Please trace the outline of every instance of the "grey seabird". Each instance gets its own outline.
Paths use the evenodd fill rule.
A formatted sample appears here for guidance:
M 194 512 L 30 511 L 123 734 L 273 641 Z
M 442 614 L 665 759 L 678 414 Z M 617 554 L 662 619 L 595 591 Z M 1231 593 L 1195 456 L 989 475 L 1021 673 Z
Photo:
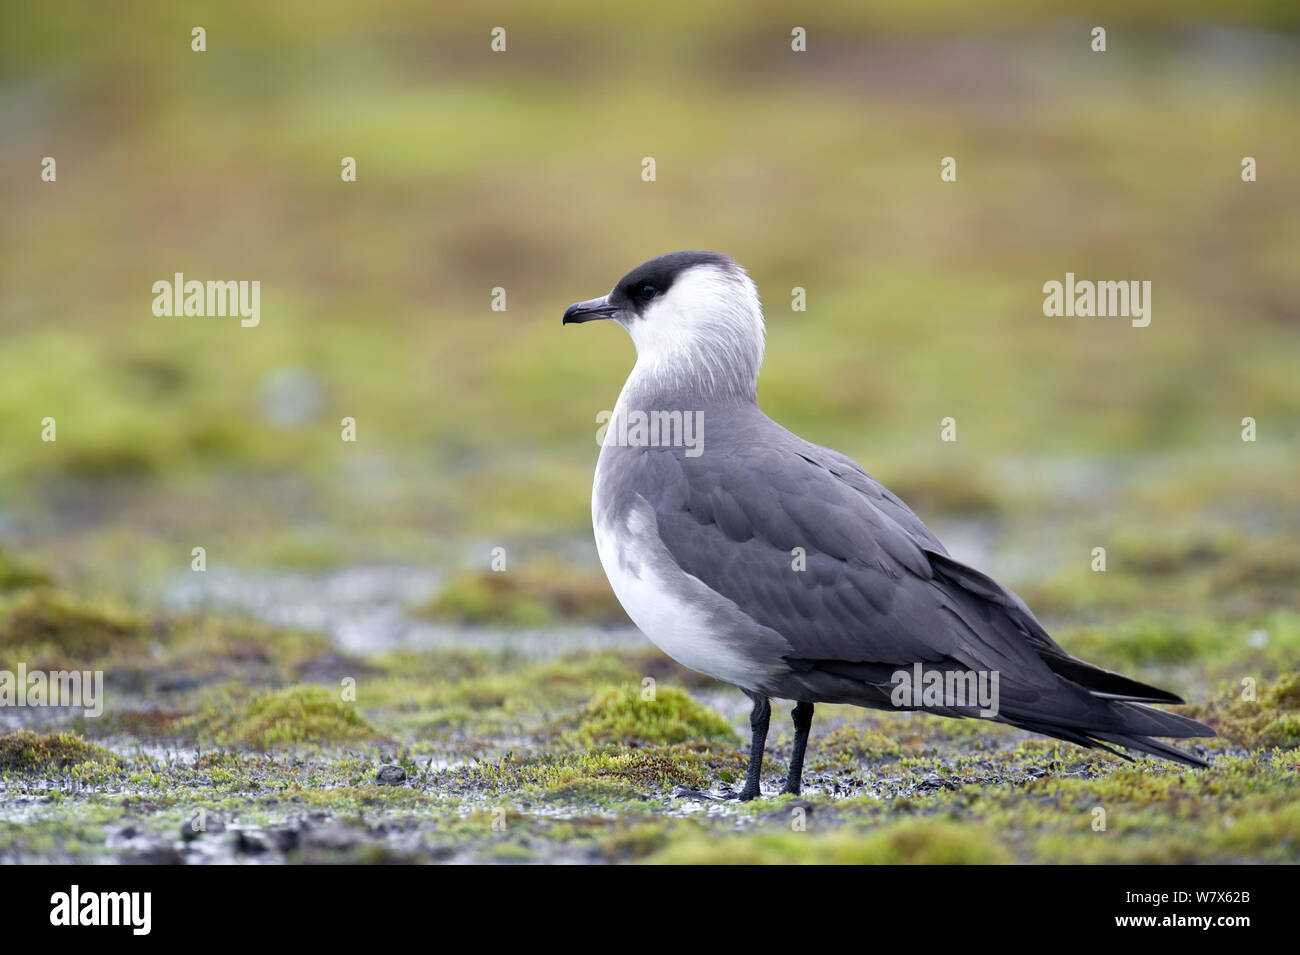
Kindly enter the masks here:
M 950 556 L 938 539 L 902 501 L 843 454 L 809 443 L 767 418 L 756 402 L 757 379 L 764 352 L 764 323 L 757 289 L 741 266 L 719 252 L 683 251 L 654 258 L 623 276 L 608 295 L 569 306 L 563 324 L 607 318 L 625 327 L 638 356 L 609 422 L 595 474 L 591 509 L 599 557 L 615 594 L 634 623 L 667 654 L 686 667 L 741 688 L 752 700 L 752 745 L 742 800 L 757 797 L 772 697 L 794 701 L 795 742 L 785 793 L 798 793 L 815 702 L 927 711 L 951 717 L 982 717 L 1128 758 L 1107 743 L 1199 767 L 1206 761 L 1153 738 L 1215 736 L 1208 726 L 1145 704 L 1184 702 L 1173 694 L 1073 658 L 1055 643 L 1018 595 Z M 680 440 L 688 423 L 696 423 L 693 441 Z

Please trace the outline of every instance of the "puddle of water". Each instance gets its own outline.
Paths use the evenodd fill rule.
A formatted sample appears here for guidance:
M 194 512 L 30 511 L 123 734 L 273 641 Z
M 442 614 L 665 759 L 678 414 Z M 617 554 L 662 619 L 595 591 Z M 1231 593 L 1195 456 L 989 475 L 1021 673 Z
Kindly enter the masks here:
M 441 575 L 431 568 L 404 566 L 364 566 L 318 573 L 214 569 L 201 573 L 180 571 L 164 583 L 162 594 L 164 606 L 176 611 L 238 611 L 278 626 L 326 632 L 341 649 L 353 652 L 375 652 L 400 646 L 414 622 L 405 612 L 406 607 L 428 600 L 438 589 Z
M 439 589 L 443 574 L 430 567 L 379 564 L 318 573 L 213 569 L 204 573 L 180 572 L 165 582 L 161 597 L 167 609 L 182 612 L 204 611 L 240 612 L 274 625 L 324 632 L 341 651 L 363 655 L 398 649 L 447 649 L 514 650 L 531 656 L 546 657 L 577 651 L 643 645 L 643 639 L 634 628 L 608 629 L 577 626 L 528 630 L 496 630 L 437 624 L 411 617 L 406 609 L 428 601 Z

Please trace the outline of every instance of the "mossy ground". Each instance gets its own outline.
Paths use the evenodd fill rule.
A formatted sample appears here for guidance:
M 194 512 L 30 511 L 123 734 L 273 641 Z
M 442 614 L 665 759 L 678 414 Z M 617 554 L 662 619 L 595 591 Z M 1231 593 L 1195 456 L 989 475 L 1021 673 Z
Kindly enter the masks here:
M 1219 729 L 1219 738 L 1188 743 L 1214 764 L 1199 772 L 1148 759 L 1134 764 L 987 723 L 819 706 L 801 797 L 778 797 L 792 739 L 785 706 L 776 707 L 761 800 L 743 805 L 733 798 L 744 775 L 748 703 L 744 697 L 676 667 L 652 649 L 582 650 L 540 658 L 509 649 L 397 651 L 360 657 L 342 653 L 322 636 L 216 616 L 145 614 L 81 599 L 42 582 L 12 593 L 7 612 L 30 624 L 6 629 L 5 649 L 105 670 L 109 704 L 101 719 L 53 710 L 23 712 L 31 727 L 0 736 L 0 861 L 353 861 L 881 863 L 1120 862 L 1300 862 L 1300 753 L 1296 728 L 1300 684 L 1291 669 L 1300 616 L 1279 607 L 1218 625 L 1198 613 L 1060 630 L 1062 642 L 1199 700 L 1185 710 Z
M 450 573 L 432 607 L 475 606 L 473 613 L 437 613 L 433 643 L 355 653 L 325 633 L 277 625 L 212 605 L 174 612 L 123 587 L 88 588 L 84 574 L 52 580 L 49 551 L 7 548 L 0 599 L 0 666 L 103 670 L 107 705 L 101 718 L 60 710 L 0 710 L 0 861 L 69 861 L 918 862 L 1300 862 L 1300 816 L 1293 798 L 1300 780 L 1300 616 L 1293 602 L 1300 511 L 1265 486 L 1239 493 L 1228 513 L 1215 508 L 1224 486 L 1193 468 L 1149 497 L 1141 481 L 1115 478 L 1110 495 L 1055 500 L 1022 493 L 1016 507 L 985 517 L 935 522 L 942 535 L 988 551 L 980 564 L 1021 591 L 1067 650 L 1183 695 L 1187 713 L 1217 728 L 1218 738 L 1186 743 L 1213 762 L 1200 772 L 1149 759 L 1133 764 L 990 724 L 819 705 L 800 798 L 778 797 L 792 742 L 787 709 L 776 706 L 760 802 L 735 801 L 746 763 L 748 701 L 738 692 L 679 668 L 639 637 L 597 630 L 586 645 L 569 639 L 595 619 L 591 565 L 564 572 L 564 553 L 590 551 L 587 542 L 515 559 L 511 571 Z M 1106 571 L 1093 571 L 1090 550 L 1099 542 L 1108 547 Z M 308 599 L 328 601 L 332 577 L 316 584 Z M 520 599 L 545 605 L 535 619 L 519 611 Z M 1046 555 L 1041 566 L 1016 565 L 1017 554 Z M 416 620 L 421 608 L 407 602 L 394 608 Z M 1205 513 L 1192 527 L 1181 514 Z
M 538 627 L 581 621 L 609 625 L 629 623 L 626 616 L 601 574 L 593 568 L 587 571 L 553 562 L 545 562 L 527 567 L 520 573 L 481 571 L 462 572 L 446 583 L 435 598 L 411 610 L 418 616 L 470 625 Z
M 247 693 L 222 693 L 205 699 L 202 710 L 192 717 L 177 722 L 174 729 L 180 736 L 193 735 L 202 742 L 224 747 L 247 747 L 259 751 L 285 746 L 338 744 L 376 739 L 380 736 L 357 709 L 340 699 L 340 693 L 321 686 L 303 685 L 274 691 Z
M 597 690 L 566 733 L 565 738 L 585 747 L 604 745 L 644 746 L 679 743 L 694 739 L 727 742 L 734 740 L 735 730 L 718 714 L 700 705 L 681 689 L 670 687 L 657 688 L 649 677 L 645 686 L 628 685 Z
M 21 730 L 0 736 L 0 771 L 8 771 L 28 775 L 72 769 L 90 764 L 113 766 L 120 764 L 118 758 L 102 747 L 89 742 L 75 734 L 63 733 L 39 734 Z

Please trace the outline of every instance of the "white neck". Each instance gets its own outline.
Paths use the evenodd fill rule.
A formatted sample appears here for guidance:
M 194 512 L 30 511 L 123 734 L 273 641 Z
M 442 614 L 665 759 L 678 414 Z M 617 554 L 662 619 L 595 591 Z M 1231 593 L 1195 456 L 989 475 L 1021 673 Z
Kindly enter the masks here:
M 652 303 L 639 317 L 623 322 L 636 346 L 638 359 L 620 397 L 621 405 L 629 395 L 646 397 L 669 393 L 690 394 L 704 400 L 726 399 L 755 400 L 758 375 L 764 352 L 764 326 L 760 302 L 753 282 L 741 271 L 727 272 L 713 265 L 694 266 L 679 276 L 665 295 Z

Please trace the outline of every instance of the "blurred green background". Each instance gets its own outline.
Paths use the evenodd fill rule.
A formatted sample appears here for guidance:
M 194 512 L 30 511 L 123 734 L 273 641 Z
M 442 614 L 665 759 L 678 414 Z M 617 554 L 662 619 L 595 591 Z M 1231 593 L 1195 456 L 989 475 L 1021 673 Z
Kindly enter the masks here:
M 1082 555 L 1121 524 L 1133 539 L 1229 534 L 1294 540 L 1300 496 L 1300 274 L 1299 83 L 1295 3 L 1004 3 L 826 3 L 809 10 L 775 3 L 539 4 L 320 3 L 6 4 L 0 16 L 0 542 L 34 552 L 75 581 L 137 580 L 187 566 L 192 545 L 239 565 L 318 566 L 385 560 L 462 563 L 483 542 L 542 547 L 587 537 L 597 411 L 611 407 L 634 356 L 615 326 L 560 328 L 565 305 L 604 292 L 626 268 L 674 248 L 717 248 L 748 267 L 766 301 L 770 342 L 759 394 L 767 413 L 808 438 L 849 452 L 941 529 L 970 521 Z M 252 330 L 231 319 L 155 318 L 151 284 L 180 270 L 189 278 L 261 280 L 262 323 Z M 1041 285 L 1070 270 L 1081 278 L 1151 280 L 1153 322 L 1043 317 Z M 958 443 L 939 442 L 940 418 L 957 418 Z M 1107 27 L 1108 52 L 1092 53 L 1088 31 Z M 1259 182 L 1240 181 L 1242 156 L 1258 160 Z M 942 157 L 958 159 L 958 182 L 940 182 Z M 40 181 L 41 157 L 57 158 L 58 182 Z M 807 53 L 790 51 L 791 27 L 807 28 Z M 358 442 L 340 441 L 341 417 L 357 419 Z M 1242 417 L 1258 419 L 1259 441 L 1241 442 Z M 357 158 L 358 182 L 340 181 L 343 156 Z M 489 50 L 492 27 L 507 28 L 507 52 Z M 207 29 L 207 52 L 190 51 L 191 27 Z M 57 418 L 57 443 L 39 440 L 43 417 Z M 807 289 L 807 312 L 790 310 L 791 287 Z M 657 182 L 641 181 L 642 157 L 656 158 Z M 1055 546 L 1050 521 L 1076 521 Z M 490 309 L 496 286 L 507 289 L 507 311 Z

